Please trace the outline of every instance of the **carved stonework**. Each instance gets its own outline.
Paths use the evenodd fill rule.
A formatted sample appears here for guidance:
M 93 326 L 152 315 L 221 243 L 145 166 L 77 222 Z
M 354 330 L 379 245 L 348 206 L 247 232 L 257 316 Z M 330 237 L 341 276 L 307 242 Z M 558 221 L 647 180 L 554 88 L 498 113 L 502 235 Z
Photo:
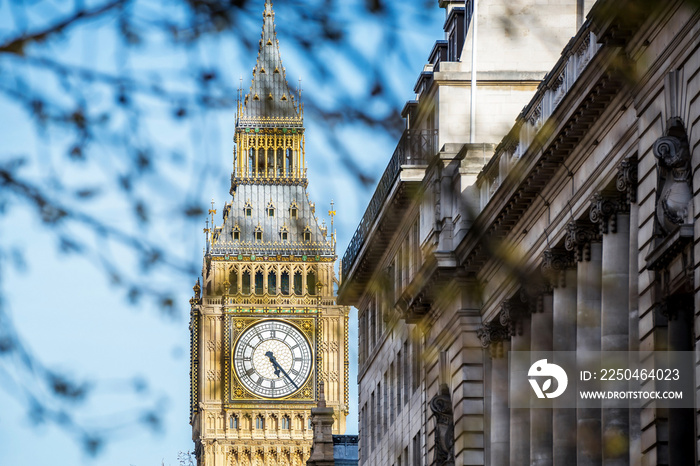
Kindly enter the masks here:
M 689 144 L 684 126 L 680 118 L 674 117 L 668 120 L 666 135 L 656 140 L 653 146 L 653 151 L 656 158 L 659 177 L 659 181 L 656 211 L 656 215 L 660 229 L 664 236 L 668 234 L 678 226 L 688 222 L 688 216 L 689 204 L 692 198 L 692 193 Z
M 542 274 L 551 287 L 558 288 L 566 288 L 566 270 L 576 267 L 576 262 L 572 252 L 561 248 L 552 248 L 544 251 L 541 268 Z
M 436 422 L 435 427 L 435 452 L 432 466 L 454 466 L 455 462 L 454 451 L 454 426 L 452 404 L 449 387 L 445 384 L 440 384 L 440 393 L 431 399 L 430 403 L 430 407 L 435 417 Z
M 568 233 L 565 239 L 565 246 L 566 250 L 574 252 L 576 261 L 579 262 L 584 261 L 590 261 L 591 257 L 590 244 L 595 241 L 601 241 L 597 229 L 594 225 L 578 221 L 573 221 L 568 223 L 567 227 Z
M 625 213 L 629 211 L 629 205 L 626 203 L 623 195 L 618 193 L 609 193 L 597 192 L 592 196 L 589 216 L 591 221 L 599 226 L 601 234 L 613 233 L 617 233 L 617 213 Z
M 522 335 L 523 327 L 523 321 L 530 313 L 528 306 L 516 297 L 507 300 L 502 303 L 502 309 L 499 315 L 499 323 L 508 330 L 508 334 L 512 336 L 517 335 Z
M 629 204 L 637 202 L 637 178 L 638 174 L 637 167 L 637 162 L 636 158 L 629 158 L 622 161 L 621 162 L 618 167 L 618 171 L 616 181 L 616 187 L 618 191 L 624 193 L 626 202 Z
M 504 327 L 498 320 L 495 319 L 485 323 L 477 328 L 477 335 L 480 340 L 483 347 L 489 349 L 492 358 L 499 358 L 504 356 L 503 345 L 503 341 L 508 340 L 510 336 L 508 328 Z

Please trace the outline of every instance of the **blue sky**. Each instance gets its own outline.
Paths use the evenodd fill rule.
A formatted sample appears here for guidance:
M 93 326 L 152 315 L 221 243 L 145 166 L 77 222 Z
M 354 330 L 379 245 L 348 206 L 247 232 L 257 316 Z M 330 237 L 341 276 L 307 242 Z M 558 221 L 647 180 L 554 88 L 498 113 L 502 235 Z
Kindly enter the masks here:
M 30 465 L 41 464 L 176 465 L 178 452 L 192 449 L 189 421 L 189 366 L 188 301 L 196 276 L 159 267 L 145 274 L 127 248 L 101 238 L 83 225 L 66 226 L 65 233 L 77 237 L 96 253 L 87 256 L 59 252 L 56 230 L 47 229 L 35 209 L 11 197 L 0 220 L 0 238 L 4 252 L 19 250 L 27 267 L 14 267 L 5 256 L 0 276 L 5 310 L 26 345 L 44 366 L 90 383 L 91 395 L 85 404 L 64 405 L 83 425 L 104 428 L 109 441 L 95 458 L 88 456 L 69 430 L 50 422 L 36 422 L 30 414 L 27 394 L 16 382 L 32 384 L 33 378 L 13 358 L 0 358 L 0 438 L 4 439 L 3 464 Z M 142 101 L 144 126 L 134 130 L 133 145 L 145 138 L 163 149 L 158 169 L 144 175 L 134 194 L 146 200 L 151 218 L 147 227 L 136 222 L 122 192 L 112 186 L 113 174 L 128 165 L 115 148 L 119 143 L 92 146 L 93 157 L 78 166 L 66 162 L 65 149 L 72 135 L 58 130 L 41 133 L 19 104 L 0 95 L 0 164 L 22 155 L 28 160 L 20 173 L 29 180 L 43 180 L 57 174 L 63 185 L 46 187 L 48 191 L 62 197 L 73 188 L 88 184 L 102 189 L 102 195 L 79 206 L 84 211 L 163 246 L 174 258 L 201 264 L 204 218 L 194 223 L 180 220 L 176 206 L 192 200 L 202 204 L 214 198 L 218 206 L 230 199 L 228 194 L 235 111 L 229 110 L 198 114 L 180 123 L 163 114 L 157 102 Z M 203 40 L 195 51 L 174 51 L 154 38 L 151 50 L 122 60 L 113 36 L 114 22 L 100 21 L 69 33 L 49 45 L 48 53 L 60 60 L 108 70 L 117 67 L 147 74 L 149 70 L 176 70 L 194 56 L 203 63 L 216 63 L 223 74 L 221 78 L 237 88 L 239 76 L 247 77 L 255 63 L 255 54 L 237 48 L 235 38 Z M 338 253 L 341 257 L 375 188 L 362 188 L 326 144 L 326 123 L 306 116 L 306 148 L 310 197 L 324 219 L 332 198 L 337 209 Z M 401 64 L 395 56 L 386 63 L 387 68 L 412 71 L 389 73 L 391 87 L 405 100 L 413 98 L 412 87 L 435 40 L 442 38 L 443 13 L 434 1 L 427 23 L 405 25 L 399 35 L 413 53 Z M 349 124 L 338 129 L 357 165 L 379 178 L 397 141 L 380 132 Z M 132 306 L 122 287 L 114 285 L 100 264 L 100 255 L 116 262 L 131 278 L 177 290 L 175 316 L 164 316 L 153 300 L 145 298 Z M 326 96 L 332 106 L 334 89 L 320 76 L 307 76 L 303 53 L 292 48 L 280 32 L 280 45 L 291 86 L 301 76 L 304 93 Z M 0 73 L 25 77 L 49 96 L 63 102 L 65 90 L 39 71 L 24 69 L 20 58 L 0 56 Z M 384 53 L 377 23 L 352 19 L 351 39 L 369 53 Z M 329 64 L 344 76 L 344 87 L 360 94 L 370 82 L 330 47 L 326 51 Z M 85 94 L 92 104 L 109 112 L 114 105 L 105 92 L 98 89 Z M 161 427 L 154 432 L 138 419 L 151 409 L 164 416 Z M 8 27 L 8 3 L 0 3 L 0 26 Z M 357 432 L 357 411 L 351 410 L 348 433 Z M 356 400 L 356 368 L 351 374 L 351 396 Z M 41 21 L 41 11 L 28 13 L 29 21 Z M 115 115 L 114 125 L 129 125 L 128 119 Z M 253 37 L 256 41 L 261 23 L 256 14 Z M 351 358 L 356 365 L 356 343 L 351 339 Z M 32 395 L 51 399 L 39 386 Z M 356 322 L 351 320 L 352 335 L 356 336 Z M 277 12 L 278 27 L 286 19 Z

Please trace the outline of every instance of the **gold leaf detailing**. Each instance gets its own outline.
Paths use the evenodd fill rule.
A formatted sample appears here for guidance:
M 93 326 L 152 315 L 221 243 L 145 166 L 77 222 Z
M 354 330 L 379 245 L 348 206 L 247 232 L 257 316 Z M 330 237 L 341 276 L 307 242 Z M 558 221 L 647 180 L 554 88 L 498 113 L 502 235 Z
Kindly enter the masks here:
M 287 99 L 286 94 L 282 96 L 281 99 L 283 101 L 287 101 Z
M 256 93 L 253 98 L 253 100 L 258 101 L 260 100 L 258 94 Z
M 267 45 L 272 45 L 272 42 L 269 38 L 266 44 Z

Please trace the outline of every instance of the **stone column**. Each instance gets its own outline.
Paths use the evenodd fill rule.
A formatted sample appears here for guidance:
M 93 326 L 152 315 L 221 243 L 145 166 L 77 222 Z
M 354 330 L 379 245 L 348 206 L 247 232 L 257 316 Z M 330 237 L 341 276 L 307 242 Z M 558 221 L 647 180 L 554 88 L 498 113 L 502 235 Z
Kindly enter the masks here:
M 510 410 L 508 404 L 508 362 L 507 355 L 510 348 L 510 336 L 507 328 L 503 327 L 497 319 L 488 322 L 477 330 L 477 334 L 481 340 L 483 348 L 488 348 L 491 359 L 491 377 L 490 442 L 491 448 L 490 465 L 510 465 Z
M 590 215 L 591 221 L 598 224 L 603 239 L 602 244 L 601 311 L 601 351 L 627 351 L 629 347 L 629 295 L 628 291 L 629 279 L 629 211 L 624 196 L 617 192 L 612 193 L 596 193 L 592 200 Z M 613 400 L 604 400 L 602 415 L 603 463 L 609 466 L 624 466 L 629 465 L 628 447 L 629 443 L 629 418 L 626 404 Z M 606 384 L 613 390 L 625 390 L 628 384 L 622 380 Z
M 532 297 L 531 308 L 533 312 L 531 316 L 531 333 L 537 338 L 531 338 L 531 351 L 552 351 L 553 315 L 553 298 L 550 286 L 545 286 L 537 290 L 537 295 Z M 551 409 L 530 409 L 530 437 L 531 445 L 530 466 L 551 466 L 553 462 L 553 442 L 552 419 L 553 413 Z M 530 362 L 534 363 L 536 359 Z
M 639 296 L 638 283 L 639 279 L 638 262 L 638 239 L 639 207 L 637 203 L 637 158 L 628 158 L 619 163 L 616 184 L 617 190 L 623 194 L 626 202 L 629 206 L 629 251 L 628 312 L 629 324 L 628 337 L 629 341 L 628 350 L 632 352 L 639 351 Z M 633 465 L 641 464 L 641 427 L 640 408 L 632 407 L 629 411 L 629 463 Z M 628 385 L 629 389 L 637 389 L 639 384 L 635 381 L 631 381 Z
M 666 298 L 662 309 L 668 320 L 668 351 L 693 351 L 693 318 L 694 314 L 692 293 L 678 293 Z M 677 466 L 695 463 L 694 428 L 695 416 L 692 408 L 674 408 L 668 410 L 668 428 L 669 466 Z M 661 385 L 667 390 L 673 390 L 673 385 L 667 382 Z M 687 374 L 693 369 L 689 368 L 682 368 L 682 374 Z
M 577 299 L 576 286 L 576 262 L 573 254 L 562 248 L 554 248 L 545 251 L 542 266 L 543 274 L 553 289 L 552 297 L 553 317 L 553 351 L 576 351 L 576 323 L 577 319 L 576 306 Z M 577 425 L 575 408 L 553 408 L 553 430 L 555 434 L 553 440 L 553 466 L 564 466 L 576 464 L 576 437 Z M 570 387 L 575 388 L 575 379 L 570 377 L 569 381 Z
M 499 318 L 502 325 L 507 328 L 511 337 L 511 351 L 530 351 L 530 318 L 528 309 L 517 296 L 504 302 Z M 511 408 L 510 413 L 510 464 L 527 465 L 530 461 L 530 421 L 529 408 Z M 530 390 L 526 374 L 521 377 L 516 377 L 510 380 L 510 390 L 516 392 Z
M 575 221 L 568 224 L 568 234 L 565 241 L 566 249 L 574 252 L 577 263 L 577 326 L 576 349 L 581 352 L 601 350 L 601 275 L 602 247 L 597 230 L 594 225 L 580 221 Z M 597 408 L 577 408 L 577 466 L 596 466 L 601 464 L 601 410 Z

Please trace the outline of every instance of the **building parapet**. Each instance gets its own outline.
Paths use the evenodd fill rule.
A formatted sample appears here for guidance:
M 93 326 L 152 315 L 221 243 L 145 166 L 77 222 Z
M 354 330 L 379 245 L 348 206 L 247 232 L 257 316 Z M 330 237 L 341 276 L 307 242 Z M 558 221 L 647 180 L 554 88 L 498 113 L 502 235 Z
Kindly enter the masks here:
M 513 128 L 498 146 L 492 159 L 487 163 L 477 179 L 480 196 L 480 209 L 485 206 L 501 185 L 516 163 L 528 150 L 537 135 L 576 82 L 592 59 L 601 47 L 592 29 L 590 20 L 569 43 L 562 53 L 561 57 L 539 86 L 535 95 L 519 115 Z
M 365 212 L 347 248 L 342 260 L 342 276 L 347 277 L 361 250 L 366 241 L 372 226 L 376 221 L 383 204 L 398 177 L 402 167 L 407 166 L 427 165 L 429 161 L 438 151 L 438 129 L 411 130 L 407 129 L 403 134 L 381 178 Z

